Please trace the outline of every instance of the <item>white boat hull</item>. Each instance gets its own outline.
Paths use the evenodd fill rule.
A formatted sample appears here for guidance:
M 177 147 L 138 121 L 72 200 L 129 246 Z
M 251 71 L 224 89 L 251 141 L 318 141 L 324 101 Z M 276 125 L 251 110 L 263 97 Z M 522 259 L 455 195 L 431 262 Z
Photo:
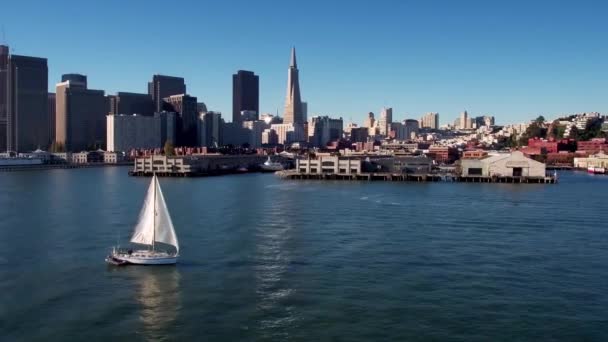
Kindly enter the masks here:
M 130 253 L 120 252 L 116 252 L 112 253 L 109 257 L 121 264 L 123 263 L 137 265 L 168 265 L 177 263 L 178 255 L 170 254 L 165 252 L 142 250 L 137 250 Z
M 262 164 L 261 167 L 262 170 L 269 171 L 281 171 L 285 168 L 281 165 L 268 165 Z

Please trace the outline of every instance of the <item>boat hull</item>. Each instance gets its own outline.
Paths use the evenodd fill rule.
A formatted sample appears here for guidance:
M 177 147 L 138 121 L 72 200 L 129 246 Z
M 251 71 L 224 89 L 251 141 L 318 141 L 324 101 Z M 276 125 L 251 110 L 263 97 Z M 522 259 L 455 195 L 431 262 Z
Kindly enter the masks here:
M 598 174 L 604 174 L 606 173 L 606 169 L 605 168 L 597 167 L 588 167 L 587 171 L 589 172 L 587 173 Z
M 280 171 L 284 170 L 284 167 L 281 165 L 266 165 L 262 164 L 260 167 L 262 170 L 267 171 Z
M 119 265 L 129 264 L 134 265 L 169 265 L 176 264 L 178 259 L 178 255 L 170 254 L 165 252 L 147 251 L 136 251 L 129 253 L 112 253 L 108 258 L 112 260 L 108 263 Z

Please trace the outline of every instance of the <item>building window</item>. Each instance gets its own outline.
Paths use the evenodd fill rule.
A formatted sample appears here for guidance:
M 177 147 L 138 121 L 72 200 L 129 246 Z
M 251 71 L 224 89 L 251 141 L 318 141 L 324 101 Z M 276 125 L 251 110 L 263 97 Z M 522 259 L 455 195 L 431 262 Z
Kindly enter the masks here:
M 340 168 L 339 171 L 339 173 L 347 173 L 347 170 L 342 168 Z
M 306 168 L 300 168 L 300 173 L 305 173 L 306 172 Z
M 322 161 L 322 166 L 328 166 L 332 167 L 334 166 L 334 162 L 332 161 L 324 161 L 323 163 Z
M 358 173 L 358 170 L 356 169 L 351 169 L 351 173 Z
M 468 174 L 471 175 L 482 175 L 482 168 L 469 168 L 468 170 Z
M 311 173 L 317 173 L 317 169 L 315 168 L 311 168 Z

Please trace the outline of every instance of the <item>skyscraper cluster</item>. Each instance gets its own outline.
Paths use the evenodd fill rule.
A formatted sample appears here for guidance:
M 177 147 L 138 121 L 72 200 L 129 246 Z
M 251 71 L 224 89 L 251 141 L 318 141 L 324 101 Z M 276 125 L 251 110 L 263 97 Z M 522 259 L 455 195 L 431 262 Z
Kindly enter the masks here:
M 87 75 L 74 73 L 64 74 L 55 87 L 55 93 L 48 93 L 48 74 L 47 59 L 41 58 L 11 55 L 8 46 L 0 45 L 0 151 L 28 152 L 37 149 L 78 152 L 85 150 L 100 149 L 125 152 L 134 149 L 157 149 L 169 141 L 176 146 L 195 146 L 218 147 L 224 145 L 259 147 L 266 145 L 301 143 L 322 147 L 330 141 L 342 138 L 343 121 L 325 116 L 315 116 L 308 120 L 308 105 L 301 98 L 296 49 L 292 48 L 288 68 L 286 94 L 283 116 L 260 113 L 259 94 L 259 76 L 252 71 L 239 70 L 232 76 L 233 86 L 232 122 L 225 122 L 220 113 L 208 110 L 206 105 L 188 93 L 184 78 L 157 74 L 147 84 L 147 93 L 121 92 L 110 94 L 90 86 Z M 379 121 L 383 134 L 388 135 L 392 119 L 392 113 L 390 107 L 384 111 Z

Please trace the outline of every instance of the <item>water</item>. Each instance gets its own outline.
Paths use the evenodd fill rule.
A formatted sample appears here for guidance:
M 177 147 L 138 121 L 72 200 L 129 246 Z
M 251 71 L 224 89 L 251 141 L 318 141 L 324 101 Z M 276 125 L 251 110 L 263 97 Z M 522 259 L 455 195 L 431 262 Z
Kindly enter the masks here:
M 608 340 L 608 226 L 606 222 L 608 177 L 564 172 L 558 185 L 282 181 L 274 176 L 257 174 L 195 179 L 160 179 L 183 248 L 179 266 L 110 268 L 102 261 L 111 245 L 128 239 L 150 179 L 128 177 L 126 168 L 99 168 L 0 174 L 0 340 L 7 341 L 125 340 L 138 341 L 207 340 L 212 341 L 355 341 L 456 340 L 467 341 Z

